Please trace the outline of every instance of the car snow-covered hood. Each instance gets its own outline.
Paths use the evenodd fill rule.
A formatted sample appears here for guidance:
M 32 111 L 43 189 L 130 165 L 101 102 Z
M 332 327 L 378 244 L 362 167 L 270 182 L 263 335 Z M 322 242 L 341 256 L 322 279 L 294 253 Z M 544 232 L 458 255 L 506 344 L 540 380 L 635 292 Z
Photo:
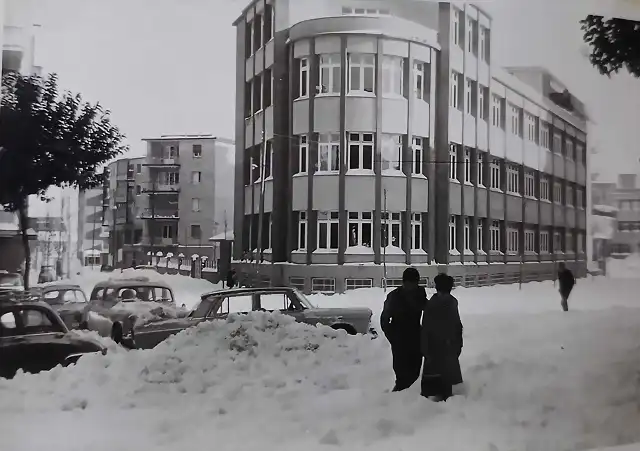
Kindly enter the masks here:
M 151 322 L 155 322 L 170 319 L 184 318 L 188 315 L 189 311 L 169 304 L 145 301 L 131 301 L 129 302 L 119 302 L 105 312 L 111 321 L 122 320 L 132 317 L 136 317 L 136 326 L 145 324 Z
M 306 315 L 309 317 L 330 318 L 328 317 L 337 318 L 369 318 L 372 314 L 372 310 L 368 308 L 354 307 L 352 308 L 319 308 L 309 309 L 305 311 Z

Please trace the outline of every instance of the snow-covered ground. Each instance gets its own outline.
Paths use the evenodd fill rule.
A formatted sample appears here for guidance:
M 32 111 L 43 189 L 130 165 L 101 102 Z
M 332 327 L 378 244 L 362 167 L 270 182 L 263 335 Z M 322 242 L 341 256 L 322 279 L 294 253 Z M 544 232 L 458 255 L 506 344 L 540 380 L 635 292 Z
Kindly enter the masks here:
M 199 326 L 169 339 L 153 350 L 128 352 L 111 345 L 108 356 L 84 356 L 76 366 L 37 375 L 21 375 L 10 381 L 0 381 L 0 434 L 4 448 L 14 451 L 41 449 L 72 451 L 81 450 L 144 449 L 150 451 L 218 448 L 231 451 L 340 449 L 377 451 L 427 449 L 495 451 L 510 450 L 546 451 L 581 450 L 640 442 L 640 305 L 640 278 L 599 278 L 578 280 L 567 314 L 561 311 L 557 291 L 551 282 L 532 284 L 455 290 L 465 328 L 465 346 L 461 359 L 466 393 L 439 405 L 420 398 L 418 384 L 404 393 L 387 393 L 393 382 L 390 351 L 384 338 L 375 340 L 295 323 L 285 316 L 260 314 Z M 378 313 L 386 294 L 378 288 L 333 296 L 310 296 L 311 302 L 321 305 L 368 306 Z M 201 282 L 187 279 L 179 282 L 196 299 Z M 37 425 L 37 434 L 25 433 L 25 425 Z

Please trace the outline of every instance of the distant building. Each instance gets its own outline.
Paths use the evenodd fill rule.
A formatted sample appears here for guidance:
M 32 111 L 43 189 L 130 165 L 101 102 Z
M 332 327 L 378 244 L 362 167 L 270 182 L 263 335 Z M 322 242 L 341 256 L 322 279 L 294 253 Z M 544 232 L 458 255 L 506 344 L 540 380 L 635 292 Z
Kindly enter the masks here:
M 105 247 L 106 243 L 102 237 L 103 221 L 103 189 L 101 187 L 93 189 L 80 191 L 78 197 L 78 206 L 77 245 L 78 243 L 77 257 L 83 266 L 100 265 L 102 262 L 102 256 L 103 252 L 108 251 Z
M 42 266 L 54 266 L 66 257 L 66 252 L 71 251 L 67 248 L 69 230 L 62 217 L 52 216 L 34 217 L 29 219 L 30 227 L 35 231 L 37 238 L 36 242 L 31 246 L 32 262 L 34 268 L 38 269 Z

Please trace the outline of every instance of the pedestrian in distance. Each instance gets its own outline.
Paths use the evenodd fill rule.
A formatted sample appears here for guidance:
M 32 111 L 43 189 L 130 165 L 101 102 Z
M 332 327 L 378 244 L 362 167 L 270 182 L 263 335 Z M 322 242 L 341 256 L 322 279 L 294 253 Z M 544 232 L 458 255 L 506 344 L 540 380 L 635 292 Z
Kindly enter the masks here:
M 393 391 L 401 391 L 410 387 L 419 379 L 422 362 L 422 356 L 420 348 L 420 323 L 422 314 L 427 298 L 425 289 L 419 285 L 420 276 L 418 271 L 414 268 L 406 268 L 403 274 L 402 285 L 389 293 L 385 301 L 380 320 L 382 330 L 391 346 L 393 365 L 396 380 Z
M 237 278 L 236 277 L 236 272 L 233 268 L 228 271 L 226 280 L 227 286 L 228 288 L 232 288 L 235 286 Z
M 435 287 L 437 292 L 426 302 L 422 323 L 421 346 L 425 360 L 421 382 L 421 395 L 435 401 L 445 401 L 452 396 L 453 386 L 463 382 L 459 360 L 463 345 L 463 329 L 458 308 L 458 301 L 451 293 L 454 286 L 454 281 L 452 277 L 441 273 L 434 278 Z
M 568 299 L 574 286 L 576 281 L 572 272 L 567 268 L 563 262 L 558 263 L 558 272 L 559 292 L 561 296 L 561 304 L 563 311 L 568 312 Z

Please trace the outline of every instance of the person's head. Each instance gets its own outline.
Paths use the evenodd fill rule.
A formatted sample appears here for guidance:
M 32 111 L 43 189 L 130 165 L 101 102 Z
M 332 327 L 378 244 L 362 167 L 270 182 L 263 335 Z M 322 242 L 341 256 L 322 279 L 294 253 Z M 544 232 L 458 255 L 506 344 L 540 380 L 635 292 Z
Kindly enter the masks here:
M 451 293 L 454 286 L 454 279 L 450 276 L 443 273 L 439 273 L 434 279 L 434 284 L 437 292 L 446 293 Z
M 565 263 L 563 262 L 559 262 L 558 264 L 558 268 L 561 272 L 562 271 L 566 269 Z
M 124 289 L 121 294 L 121 298 L 124 300 L 131 300 L 136 299 L 136 291 L 132 289 Z
M 414 268 L 410 267 L 405 269 L 402 277 L 403 287 L 408 288 L 415 288 L 419 286 L 420 276 L 419 272 Z

